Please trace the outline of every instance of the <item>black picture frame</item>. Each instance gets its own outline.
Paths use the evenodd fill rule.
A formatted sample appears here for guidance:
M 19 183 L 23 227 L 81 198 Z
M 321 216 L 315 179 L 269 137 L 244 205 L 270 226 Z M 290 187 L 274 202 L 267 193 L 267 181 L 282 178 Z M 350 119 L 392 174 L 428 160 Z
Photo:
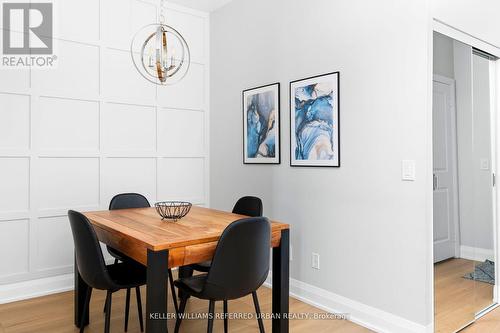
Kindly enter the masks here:
M 280 82 L 276 82 L 256 87 L 249 88 L 242 91 L 242 113 L 243 145 L 242 150 L 243 160 L 243 164 L 248 165 L 252 164 L 259 165 L 277 165 L 281 164 L 281 108 L 280 106 L 281 90 Z M 275 137 L 276 157 L 263 157 L 251 158 L 247 156 L 247 110 L 245 97 L 249 95 L 253 92 L 255 93 L 269 91 L 274 90 L 275 94 L 275 106 L 277 110 L 275 120 L 277 132 Z
M 290 136 L 290 167 L 319 167 L 321 168 L 326 167 L 340 168 L 341 164 L 341 159 L 340 120 L 340 72 L 337 71 L 327 73 L 294 80 L 289 83 L 289 94 Z M 295 96 L 293 92 L 293 86 L 300 82 L 327 77 L 328 76 L 336 76 L 336 110 L 337 128 L 337 132 L 335 136 L 337 141 L 337 151 L 336 155 L 337 157 L 336 162 L 329 165 L 325 163 L 309 163 L 305 162 L 298 164 L 295 161 L 294 142 L 295 131 L 294 127 L 295 121 Z

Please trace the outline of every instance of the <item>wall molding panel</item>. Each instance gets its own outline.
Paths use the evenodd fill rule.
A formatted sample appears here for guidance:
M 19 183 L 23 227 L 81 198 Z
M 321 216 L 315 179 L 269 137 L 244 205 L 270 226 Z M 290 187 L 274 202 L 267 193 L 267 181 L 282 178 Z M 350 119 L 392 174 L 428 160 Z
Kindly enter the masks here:
M 90 0 L 84 3 L 67 0 L 58 2 L 54 14 L 58 22 L 54 43 L 59 65 L 54 69 L 28 69 L 3 71 L 0 83 L 0 192 L 0 261 L 4 263 L 0 269 L 0 303 L 33 297 L 72 289 L 73 242 L 67 216 L 67 209 L 86 210 L 107 209 L 111 197 L 118 192 L 141 192 L 152 202 L 180 198 L 204 206 L 209 206 L 209 139 L 208 135 L 209 107 L 209 14 L 169 4 L 167 10 L 169 20 L 186 38 L 192 53 L 192 66 L 187 77 L 177 85 L 160 87 L 147 82 L 136 72 L 129 54 L 130 42 L 134 33 L 143 26 L 157 21 L 157 0 Z

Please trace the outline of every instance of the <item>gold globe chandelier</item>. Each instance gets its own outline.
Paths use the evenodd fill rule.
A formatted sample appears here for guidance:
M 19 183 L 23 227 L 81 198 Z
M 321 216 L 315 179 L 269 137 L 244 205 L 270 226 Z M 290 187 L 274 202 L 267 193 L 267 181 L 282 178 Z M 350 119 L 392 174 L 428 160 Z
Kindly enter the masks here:
M 134 66 L 139 73 L 147 80 L 158 85 L 171 85 L 177 83 L 185 77 L 188 71 L 190 64 L 190 52 L 188 44 L 182 35 L 175 29 L 165 23 L 165 0 L 161 0 L 160 3 L 159 23 L 150 24 L 143 27 L 135 34 L 131 44 L 130 50 Z

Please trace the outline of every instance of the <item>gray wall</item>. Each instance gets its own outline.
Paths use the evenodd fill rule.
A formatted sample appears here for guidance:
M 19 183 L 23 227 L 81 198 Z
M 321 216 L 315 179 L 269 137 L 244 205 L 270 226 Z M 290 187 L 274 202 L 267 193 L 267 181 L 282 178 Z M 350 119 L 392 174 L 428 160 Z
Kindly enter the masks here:
M 453 39 L 436 32 L 434 32 L 433 37 L 433 70 L 434 74 L 440 75 L 449 78 L 454 79 L 454 53 Z
M 448 25 L 475 37 L 487 42 L 500 48 L 500 20 L 498 20 L 498 13 L 500 9 L 500 2 L 497 0 L 433 0 L 429 2 L 431 3 L 433 16 Z
M 427 223 L 426 170 L 428 152 L 425 139 L 428 84 L 428 11 L 423 1 L 356 1 L 236 0 L 211 14 L 211 206 L 229 210 L 238 196 L 246 194 L 263 196 L 267 216 L 291 223 L 293 255 L 290 274 L 293 278 L 424 325 L 432 321 L 430 266 L 431 225 Z M 289 130 L 288 81 L 340 70 L 341 168 L 289 168 Z M 282 164 L 278 166 L 242 165 L 242 127 L 241 90 L 277 81 L 281 82 Z M 417 180 L 413 182 L 401 182 L 401 162 L 404 158 L 416 160 Z M 311 252 L 321 254 L 321 270 L 311 269 Z
M 491 168 L 491 145 L 490 122 L 489 64 L 487 60 L 473 55 L 471 47 L 462 43 L 454 41 L 454 69 L 456 84 L 458 163 L 459 191 L 460 243 L 462 251 L 461 255 L 470 258 L 476 257 L 465 247 L 493 250 L 493 229 Z M 490 167 L 487 171 L 481 169 L 481 159 L 486 159 Z
M 492 186 L 491 163 L 491 142 L 490 97 L 489 60 L 476 55 L 473 55 L 473 114 L 473 151 L 472 156 L 474 168 L 474 211 L 475 213 L 474 220 L 469 222 L 474 225 L 474 248 L 493 250 L 494 246 L 493 239 L 493 217 Z M 481 168 L 481 160 L 487 160 L 490 167 L 486 170 Z M 463 244 L 468 245 L 470 241 L 463 239 Z

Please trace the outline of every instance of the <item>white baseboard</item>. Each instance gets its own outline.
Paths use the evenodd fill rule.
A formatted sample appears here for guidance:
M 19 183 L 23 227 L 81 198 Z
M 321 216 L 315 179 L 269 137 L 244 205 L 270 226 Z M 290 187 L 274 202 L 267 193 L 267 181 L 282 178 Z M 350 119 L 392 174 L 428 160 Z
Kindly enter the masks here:
M 460 248 L 460 258 L 464 259 L 484 262 L 485 260 L 489 260 L 494 261 L 494 251 L 492 250 L 480 248 L 461 245 Z
M 0 304 L 3 304 L 27 299 L 68 291 L 74 289 L 74 274 L 67 274 L 44 278 L 26 281 L 4 285 L 0 285 Z
M 69 291 L 74 289 L 74 276 L 73 272 L 68 274 L 59 275 L 36 279 L 1 285 L 0 286 L 0 304 L 8 303 L 27 299 L 39 297 L 62 292 Z M 114 262 L 114 258 L 109 257 L 105 259 L 106 264 L 111 264 Z
M 315 307 L 330 313 L 348 314 L 348 320 L 379 333 L 433 333 L 433 324 L 427 326 L 416 323 L 395 315 L 336 294 L 294 279 L 290 279 L 290 296 Z M 271 271 L 264 285 L 268 287 L 272 287 L 271 279 L 272 273 Z

